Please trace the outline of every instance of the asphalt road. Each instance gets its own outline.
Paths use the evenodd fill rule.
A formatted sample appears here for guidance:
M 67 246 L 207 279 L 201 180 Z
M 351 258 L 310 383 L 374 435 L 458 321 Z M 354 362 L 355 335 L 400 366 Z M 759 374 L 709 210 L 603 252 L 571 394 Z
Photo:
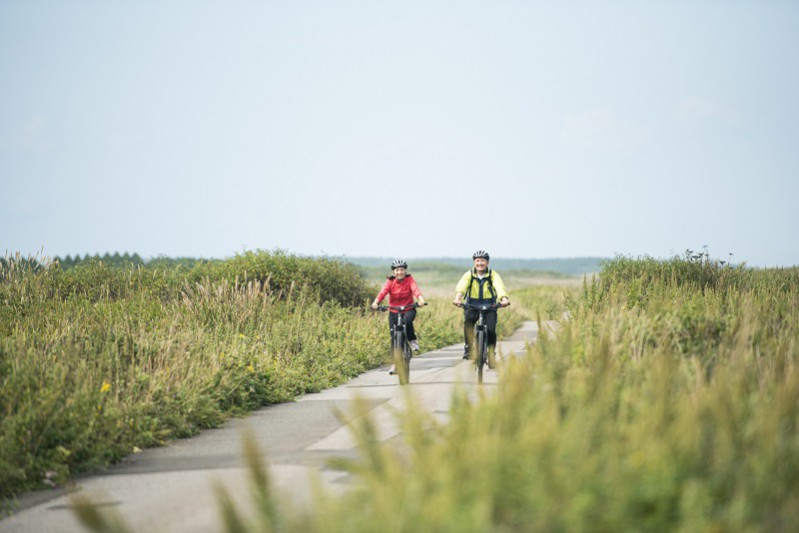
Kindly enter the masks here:
M 0 532 L 60 533 L 85 531 L 74 515 L 72 495 L 78 493 L 89 497 L 103 509 L 115 509 L 135 532 L 216 532 L 222 529 L 214 487 L 220 483 L 236 502 L 249 502 L 249 481 L 242 454 L 242 439 L 246 430 L 254 436 L 262 453 L 276 491 L 300 505 L 307 501 L 311 480 L 319 480 L 331 491 L 346 490 L 352 481 L 348 474 L 326 467 L 329 457 L 355 457 L 354 445 L 348 426 L 335 413 L 348 413 L 357 397 L 366 400 L 382 441 L 390 441 L 400 435 L 394 412 L 403 408 L 405 392 L 410 393 L 437 417 L 446 420 L 454 386 L 460 384 L 477 391 L 476 374 L 472 365 L 461 359 L 462 343 L 415 357 L 411 363 L 410 386 L 400 387 L 396 376 L 389 375 L 386 367 L 368 371 L 340 387 L 300 397 L 295 402 L 266 407 L 245 418 L 232 420 L 219 429 L 207 430 L 192 438 L 174 441 L 166 447 L 151 449 L 131 456 L 102 473 L 79 479 L 71 490 L 58 489 L 27 494 L 20 497 L 20 509 L 13 515 L 0 521 Z M 528 322 L 510 338 L 499 343 L 498 351 L 505 357 L 521 352 L 537 335 L 537 323 Z M 496 387 L 496 371 L 486 371 L 483 387 Z

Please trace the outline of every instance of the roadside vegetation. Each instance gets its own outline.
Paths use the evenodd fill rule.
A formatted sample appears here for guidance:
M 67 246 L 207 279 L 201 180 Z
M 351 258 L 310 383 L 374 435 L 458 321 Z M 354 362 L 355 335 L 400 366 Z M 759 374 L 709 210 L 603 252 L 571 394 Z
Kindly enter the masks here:
M 33 268 L 30 261 L 8 261 L 0 275 L 0 496 L 8 497 L 22 490 L 60 484 L 79 473 L 99 468 L 137 450 L 218 425 L 227 418 L 270 403 L 288 401 L 300 393 L 327 388 L 380 362 L 380 337 L 375 322 L 363 314 L 361 305 L 372 291 L 352 266 L 332 261 L 315 261 L 283 254 L 247 253 L 226 261 L 200 262 L 188 269 L 148 267 L 113 268 L 100 261 L 88 261 L 64 271 L 57 262 Z
M 290 513 L 269 490 L 268 475 L 257 463 L 257 454 L 250 450 L 257 517 L 248 523 L 224 494 L 219 499 L 228 531 L 629 531 L 794 531 L 799 523 L 799 269 L 756 270 L 682 258 L 667 260 L 619 258 L 605 264 L 600 275 L 564 299 L 569 318 L 562 318 L 557 297 L 549 301 L 559 324 L 556 335 L 542 337 L 525 356 L 505 364 L 497 394 L 469 395 L 465 389 L 456 392 L 449 422 L 441 425 L 409 396 L 406 412 L 400 415 L 406 441 L 399 447 L 377 442 L 366 405 L 354 429 L 360 448 L 359 458 L 346 463 L 360 482 L 343 499 L 320 493 L 313 514 Z M 541 307 L 541 296 L 530 296 Z

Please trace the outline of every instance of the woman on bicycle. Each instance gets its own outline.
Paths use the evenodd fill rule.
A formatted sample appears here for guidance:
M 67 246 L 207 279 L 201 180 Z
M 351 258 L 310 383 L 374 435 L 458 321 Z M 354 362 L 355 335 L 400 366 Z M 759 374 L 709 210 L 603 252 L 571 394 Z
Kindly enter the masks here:
M 477 305 L 496 304 L 498 298 L 500 302 L 500 307 L 504 307 L 510 304 L 505 286 L 499 274 L 488 267 L 489 261 L 489 254 L 483 250 L 479 250 L 473 253 L 474 264 L 472 269 L 464 274 L 456 286 L 456 294 L 453 301 L 454 305 L 460 307 L 464 294 L 466 303 Z M 474 325 L 478 318 L 478 311 L 473 309 L 464 309 L 464 336 L 465 342 L 463 359 L 468 359 L 470 355 L 470 341 L 474 334 Z M 496 344 L 497 313 L 495 309 L 486 313 L 489 351 L 493 355 Z
M 388 295 L 390 306 L 406 306 L 414 303 L 414 296 L 422 306 L 426 302 L 412 275 L 407 273 L 407 262 L 403 260 L 394 260 L 391 265 L 393 275 L 387 277 L 387 280 L 371 305 L 371 309 L 377 309 L 381 301 Z M 413 324 L 416 313 L 416 309 L 412 307 L 403 313 L 406 325 L 407 336 L 413 352 L 419 350 L 417 339 Z M 389 315 L 389 331 L 397 324 L 399 311 L 391 309 Z M 394 371 L 393 364 L 390 373 Z

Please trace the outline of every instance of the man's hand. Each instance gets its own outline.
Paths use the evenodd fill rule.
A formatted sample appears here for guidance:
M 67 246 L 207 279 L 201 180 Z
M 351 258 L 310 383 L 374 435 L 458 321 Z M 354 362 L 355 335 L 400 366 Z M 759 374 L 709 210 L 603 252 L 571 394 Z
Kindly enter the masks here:
M 456 292 L 456 294 L 452 302 L 456 307 L 461 307 L 461 299 L 464 295 L 460 292 Z
M 378 304 L 377 302 L 373 302 L 371 305 L 372 310 L 373 309 L 377 309 L 378 308 Z
M 503 297 L 500 302 L 500 306 L 502 307 L 506 307 L 510 305 L 510 302 L 508 298 L 507 297 Z

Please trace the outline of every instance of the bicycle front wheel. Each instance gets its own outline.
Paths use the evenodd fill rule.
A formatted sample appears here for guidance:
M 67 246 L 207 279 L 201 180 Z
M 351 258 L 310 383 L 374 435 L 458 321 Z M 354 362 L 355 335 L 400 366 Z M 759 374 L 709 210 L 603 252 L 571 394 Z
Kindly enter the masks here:
M 393 358 L 399 380 L 401 385 L 406 385 L 409 381 L 409 358 L 406 360 L 406 351 L 409 351 L 409 347 L 405 336 L 402 331 L 399 331 L 395 334 L 393 350 Z
M 410 379 L 409 378 L 410 362 L 412 355 L 412 351 L 409 343 L 406 341 L 404 345 L 403 354 L 403 360 L 404 382 L 405 384 L 409 383 Z
M 487 343 L 486 332 L 482 329 L 477 332 L 477 356 L 475 362 L 478 374 L 478 383 L 483 384 L 483 375 L 484 365 L 486 361 L 487 353 Z

